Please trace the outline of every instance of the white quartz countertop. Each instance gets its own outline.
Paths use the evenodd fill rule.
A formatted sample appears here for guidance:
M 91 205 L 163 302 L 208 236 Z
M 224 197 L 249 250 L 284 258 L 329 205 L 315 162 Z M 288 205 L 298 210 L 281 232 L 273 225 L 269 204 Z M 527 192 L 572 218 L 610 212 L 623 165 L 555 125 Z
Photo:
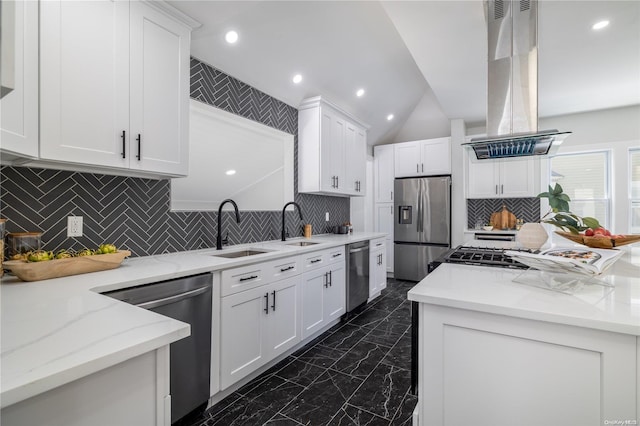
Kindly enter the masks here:
M 492 267 L 461 265 L 443 263 L 408 292 L 409 300 L 425 303 L 516 317 L 596 329 L 640 336 L 640 247 L 626 247 L 621 248 L 625 254 L 607 271 L 597 278 L 616 286 L 612 289 L 598 285 L 586 285 L 571 295 L 519 283 L 512 281 L 524 271 Z M 508 247 L 508 243 L 503 243 L 503 247 Z M 484 240 L 480 245 L 487 245 Z
M 217 250 L 209 249 L 127 259 L 117 269 L 35 282 L 23 282 L 6 274 L 0 287 L 0 333 L 0 403 L 5 407 L 77 379 L 189 336 L 190 325 L 99 294 L 102 292 L 265 261 L 382 237 L 387 234 L 358 232 L 344 235 L 325 234 L 314 236 L 309 240 L 318 244 L 302 247 L 289 244 L 305 239 L 293 238 L 285 242 L 273 241 L 224 247 L 222 254 L 248 248 L 263 249 L 265 253 L 252 256 L 230 259 L 212 256 Z

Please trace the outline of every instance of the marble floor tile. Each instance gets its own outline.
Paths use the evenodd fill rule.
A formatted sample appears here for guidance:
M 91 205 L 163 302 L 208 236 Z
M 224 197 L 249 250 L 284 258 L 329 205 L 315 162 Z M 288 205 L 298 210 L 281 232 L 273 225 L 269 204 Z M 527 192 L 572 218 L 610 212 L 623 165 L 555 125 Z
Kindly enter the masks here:
M 353 347 L 357 343 L 367 334 L 368 330 L 358 326 L 350 324 L 345 324 L 345 325 L 329 336 L 320 342 L 320 345 L 326 347 L 343 351 L 347 351 Z
M 413 423 L 412 415 L 414 410 L 417 403 L 417 397 L 408 393 L 405 397 L 399 409 L 391 423 L 391 425 L 396 426 L 411 426 Z
M 389 420 L 393 419 L 410 387 L 410 371 L 387 365 L 381 363 L 376 368 L 369 376 L 355 394 L 348 401 L 348 403 Z
M 245 398 L 251 399 L 262 406 L 271 408 L 276 412 L 304 390 L 305 387 L 274 375 L 262 382 L 245 395 Z
M 385 364 L 409 370 L 411 370 L 411 337 L 409 333 L 405 333 L 392 348 L 387 354 L 381 362 Z
M 328 370 L 300 394 L 288 405 L 281 412 L 281 413 L 301 423 L 316 426 L 326 425 L 334 416 L 337 412 L 351 396 L 356 389 L 362 384 L 362 380 L 336 371 Z
M 345 352 L 336 349 L 325 347 L 321 345 L 316 345 L 298 357 L 299 360 L 324 368 L 330 368 L 337 360 L 343 356 Z
M 402 334 L 400 331 L 406 329 L 403 327 L 400 328 L 397 333 L 393 331 L 393 329 L 384 324 L 384 322 L 377 327 L 369 331 L 369 333 L 362 340 L 385 346 L 389 348 L 393 347 L 398 340 Z
M 369 413 L 357 407 L 347 404 L 345 404 L 331 420 L 329 424 L 333 426 L 389 426 L 390 421 L 371 413 Z
M 271 406 L 263 406 L 251 398 L 242 397 L 229 406 L 213 416 L 206 422 L 207 426 L 232 426 L 261 425 L 265 423 L 277 413 Z
M 381 297 L 379 301 L 373 303 L 370 309 L 374 309 L 383 310 L 389 312 L 389 313 L 395 310 L 402 302 L 402 298 L 390 297 Z
M 334 364 L 332 368 L 346 374 L 364 379 L 369 375 L 385 356 L 389 351 L 388 347 L 365 341 L 361 341 L 352 348 L 339 360 Z
M 277 372 L 275 374 L 278 376 L 303 386 L 307 387 L 327 370 L 325 369 L 298 359 Z
M 374 328 L 383 320 L 390 314 L 384 310 L 380 310 L 373 308 L 365 311 L 356 317 L 349 321 L 350 324 L 370 328 Z
M 268 421 L 264 424 L 266 425 L 273 426 L 298 426 L 302 425 L 302 424 L 292 419 L 287 417 L 280 413 L 278 413 Z

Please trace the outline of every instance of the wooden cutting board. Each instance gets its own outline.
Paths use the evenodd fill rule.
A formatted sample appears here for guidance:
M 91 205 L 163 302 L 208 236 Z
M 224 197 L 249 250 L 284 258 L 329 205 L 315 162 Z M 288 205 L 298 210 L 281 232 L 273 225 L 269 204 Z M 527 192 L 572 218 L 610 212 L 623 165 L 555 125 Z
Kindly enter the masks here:
M 496 212 L 492 214 L 490 220 L 493 225 L 494 229 L 502 230 L 507 229 L 515 229 L 516 223 L 516 218 L 514 214 L 507 209 L 506 205 L 503 205 L 501 212 Z

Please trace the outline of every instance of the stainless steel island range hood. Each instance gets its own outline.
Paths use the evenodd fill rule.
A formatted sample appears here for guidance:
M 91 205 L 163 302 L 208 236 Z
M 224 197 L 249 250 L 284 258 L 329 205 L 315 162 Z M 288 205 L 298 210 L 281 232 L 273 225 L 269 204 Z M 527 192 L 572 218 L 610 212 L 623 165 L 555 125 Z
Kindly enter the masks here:
M 487 120 L 487 137 L 473 139 L 466 145 L 473 149 L 478 160 L 487 159 L 541 155 L 548 155 L 555 152 L 564 138 L 571 133 L 554 130 L 538 131 L 538 106 L 537 93 L 538 89 L 537 50 L 537 0 L 489 0 L 486 4 L 486 14 L 488 29 L 488 97 Z

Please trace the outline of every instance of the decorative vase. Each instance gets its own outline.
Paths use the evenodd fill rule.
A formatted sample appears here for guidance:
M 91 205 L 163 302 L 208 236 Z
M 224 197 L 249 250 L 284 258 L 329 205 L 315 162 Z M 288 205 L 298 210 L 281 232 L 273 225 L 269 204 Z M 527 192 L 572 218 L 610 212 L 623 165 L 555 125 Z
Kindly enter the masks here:
M 516 235 L 516 241 L 523 247 L 534 250 L 538 249 L 548 240 L 548 235 L 544 227 L 539 223 L 524 223 Z

